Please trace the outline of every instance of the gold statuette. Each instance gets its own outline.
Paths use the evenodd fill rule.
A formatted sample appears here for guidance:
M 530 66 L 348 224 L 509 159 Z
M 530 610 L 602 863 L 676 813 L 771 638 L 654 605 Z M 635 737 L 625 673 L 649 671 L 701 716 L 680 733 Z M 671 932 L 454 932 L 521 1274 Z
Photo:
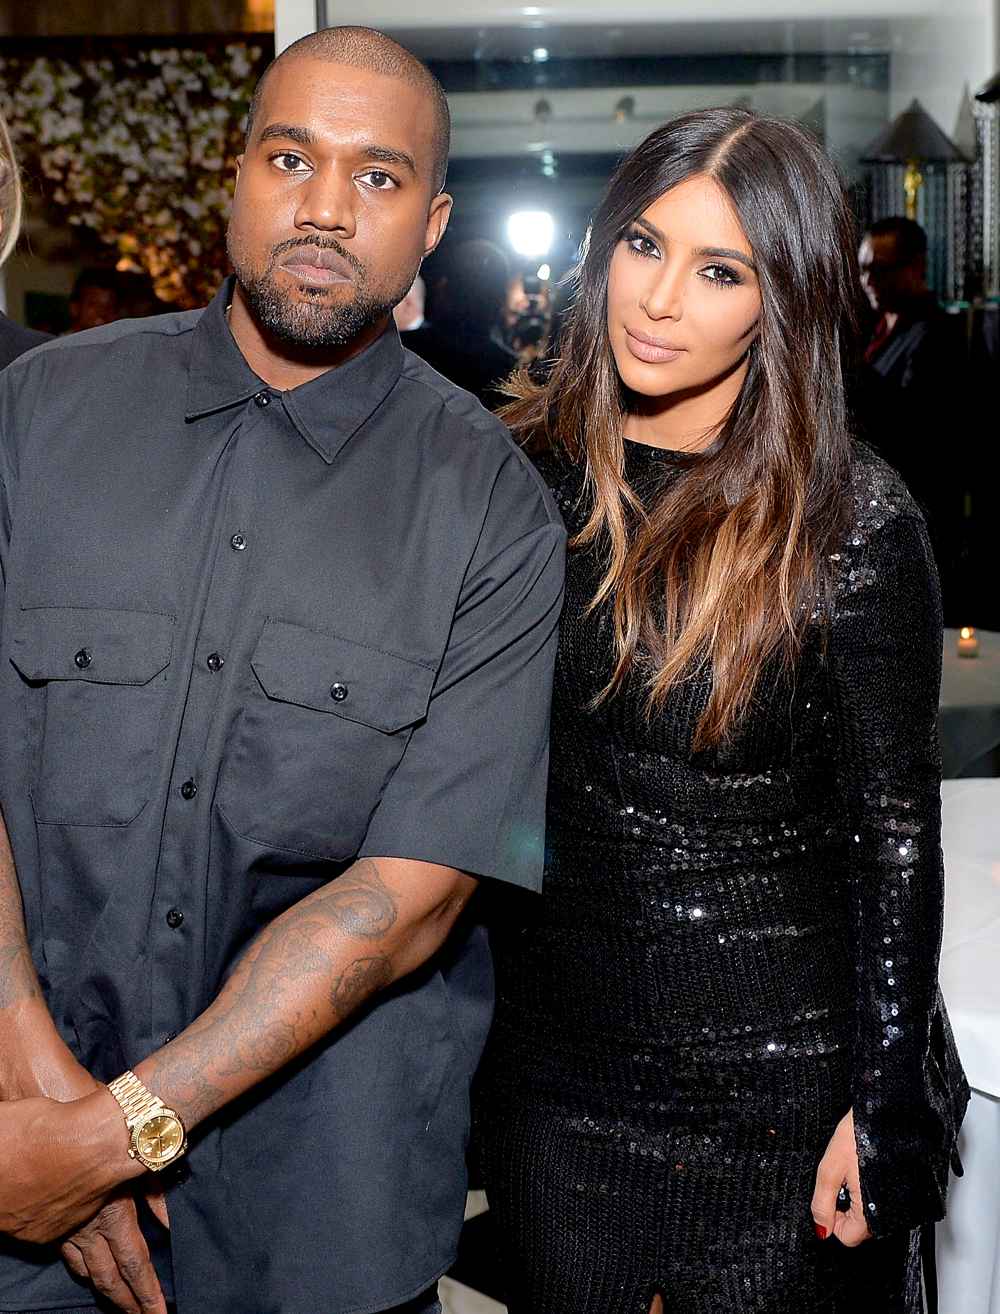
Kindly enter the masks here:
M 187 1148 L 186 1132 L 182 1120 L 175 1111 L 165 1106 L 130 1070 L 108 1085 L 109 1090 L 122 1109 L 130 1136 L 128 1154 L 156 1173 L 177 1160 Z

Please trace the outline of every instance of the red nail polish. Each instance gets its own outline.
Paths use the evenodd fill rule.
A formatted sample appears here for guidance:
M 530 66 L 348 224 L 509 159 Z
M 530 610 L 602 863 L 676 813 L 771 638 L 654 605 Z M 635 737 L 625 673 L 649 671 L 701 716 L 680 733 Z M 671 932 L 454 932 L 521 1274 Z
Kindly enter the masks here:
M 828 1231 L 826 1227 L 817 1223 L 814 1223 L 815 1232 L 818 1239 L 822 1240 L 826 1239 L 828 1235 Z

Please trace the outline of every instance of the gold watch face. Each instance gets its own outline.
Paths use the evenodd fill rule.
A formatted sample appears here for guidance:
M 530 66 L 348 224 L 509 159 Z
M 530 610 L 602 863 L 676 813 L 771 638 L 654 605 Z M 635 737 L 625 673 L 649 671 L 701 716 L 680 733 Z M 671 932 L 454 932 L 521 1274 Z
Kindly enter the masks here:
M 167 1164 L 180 1153 L 184 1146 L 185 1135 L 183 1126 L 178 1118 L 169 1114 L 160 1114 L 150 1118 L 135 1131 L 135 1147 L 142 1158 L 152 1164 L 159 1166 Z

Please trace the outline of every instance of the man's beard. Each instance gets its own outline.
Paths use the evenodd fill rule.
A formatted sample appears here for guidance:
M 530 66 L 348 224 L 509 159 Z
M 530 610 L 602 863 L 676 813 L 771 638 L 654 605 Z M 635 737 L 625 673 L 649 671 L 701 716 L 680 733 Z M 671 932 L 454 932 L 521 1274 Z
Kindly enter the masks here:
M 293 241 L 281 244 L 273 253 L 267 266 L 261 274 L 251 270 L 229 241 L 229 257 L 253 317 L 269 335 L 281 342 L 296 347 L 314 349 L 341 347 L 350 344 L 366 329 L 389 315 L 407 289 L 395 294 L 375 294 L 367 290 L 367 273 L 363 266 L 338 243 L 327 241 Z M 279 256 L 287 250 L 304 245 L 333 249 L 350 263 L 355 272 L 354 295 L 351 300 L 330 302 L 322 289 L 316 288 L 313 301 L 305 302 L 292 299 L 290 292 L 281 287 L 276 277 Z M 294 269 L 287 269 L 288 275 L 294 279 Z

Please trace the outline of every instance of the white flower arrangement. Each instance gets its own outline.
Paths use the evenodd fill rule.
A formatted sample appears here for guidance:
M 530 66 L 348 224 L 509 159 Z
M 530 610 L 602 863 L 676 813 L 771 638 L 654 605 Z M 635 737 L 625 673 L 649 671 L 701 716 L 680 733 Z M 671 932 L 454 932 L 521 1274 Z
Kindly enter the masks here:
M 159 297 L 185 308 L 205 304 L 226 272 L 225 231 L 234 178 L 234 162 L 242 147 L 246 115 L 255 85 L 269 54 L 260 46 L 235 41 L 212 49 L 136 49 L 72 63 L 64 57 L 0 56 L 0 104 L 21 162 L 47 182 L 45 199 L 60 210 L 70 224 L 89 227 L 123 256 L 150 274 Z

